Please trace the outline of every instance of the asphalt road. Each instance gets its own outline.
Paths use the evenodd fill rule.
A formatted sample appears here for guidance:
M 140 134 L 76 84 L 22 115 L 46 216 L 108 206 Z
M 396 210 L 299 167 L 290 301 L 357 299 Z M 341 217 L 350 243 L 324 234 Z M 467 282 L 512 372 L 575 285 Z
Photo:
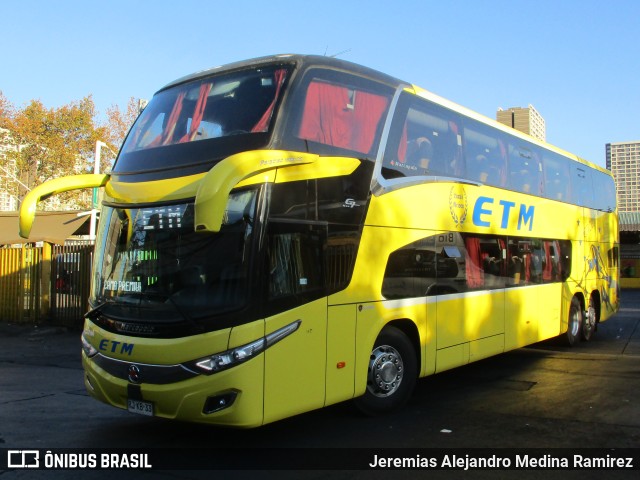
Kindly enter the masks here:
M 396 414 L 378 418 L 362 417 L 349 402 L 302 415 L 252 430 L 230 430 L 142 417 L 98 403 L 85 394 L 80 359 L 80 332 L 56 328 L 0 324 L 0 449 L 117 448 L 135 449 L 160 448 L 204 449 L 213 452 L 225 447 L 237 449 L 248 458 L 276 447 L 278 455 L 311 455 L 315 464 L 320 456 L 369 449 L 371 453 L 385 449 L 454 449 L 483 448 L 495 453 L 507 448 L 537 449 L 590 448 L 613 449 L 640 448 L 640 291 L 623 291 L 621 312 L 600 326 L 592 341 L 569 348 L 548 341 L 421 380 L 407 408 Z M 386 478 L 392 474 L 397 478 L 491 478 L 563 478 L 637 478 L 639 464 L 634 471 L 554 471 L 550 470 L 504 471 L 353 471 L 347 472 L 318 470 L 305 472 L 305 478 Z M 27 478 L 83 478 L 246 478 L 300 478 L 299 473 L 286 471 L 236 472 L 155 471 L 115 472 L 0 470 L 0 480 Z

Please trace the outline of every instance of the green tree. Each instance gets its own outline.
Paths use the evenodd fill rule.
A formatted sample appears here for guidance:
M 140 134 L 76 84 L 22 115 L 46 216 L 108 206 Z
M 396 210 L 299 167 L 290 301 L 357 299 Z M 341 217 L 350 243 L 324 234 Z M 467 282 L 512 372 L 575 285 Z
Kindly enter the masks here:
M 6 98 L 0 89 L 0 128 L 7 128 L 9 122 L 9 118 L 12 116 L 13 106 Z
M 23 108 L 16 109 L 0 91 L 0 128 L 6 129 L 10 134 L 12 147 L 6 149 L 4 158 L 0 157 L 5 168 L 11 168 L 17 191 L 12 194 L 22 198 L 28 190 L 52 178 L 89 172 L 93 171 L 96 144 L 98 140 L 106 143 L 110 152 L 117 152 L 130 126 L 137 115 L 137 103 L 131 98 L 126 111 L 122 114 L 117 106 L 112 106 L 107 112 L 107 121 L 100 124 L 93 99 L 91 95 L 57 108 L 46 108 L 40 100 L 33 100 Z M 55 203 L 41 206 L 47 208 L 90 208 L 91 192 L 68 192 L 58 196 Z M 105 171 L 112 164 L 115 157 L 114 153 L 102 152 L 102 160 L 101 171 Z
M 116 152 L 119 150 L 129 130 L 139 114 L 139 106 L 138 101 L 134 97 L 130 97 L 126 107 L 126 111 L 122 112 L 117 105 L 113 105 L 106 110 L 107 121 L 105 125 L 106 132 L 103 140 L 108 144 L 111 151 Z M 112 166 L 114 158 L 112 154 L 108 160 L 101 157 L 102 171 L 104 171 Z

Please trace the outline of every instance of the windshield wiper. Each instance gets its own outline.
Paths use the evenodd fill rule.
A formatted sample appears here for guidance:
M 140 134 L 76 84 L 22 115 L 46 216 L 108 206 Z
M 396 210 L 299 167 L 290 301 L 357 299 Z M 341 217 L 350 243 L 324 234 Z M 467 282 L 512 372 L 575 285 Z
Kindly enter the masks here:
M 115 303 L 113 300 L 109 299 L 105 299 L 105 300 L 94 307 L 84 314 L 84 318 L 94 321 L 102 312 L 103 306 L 104 308 L 107 304 L 111 304 Z
M 143 300 L 150 304 L 162 305 L 171 304 L 183 320 L 197 330 L 201 330 L 201 326 L 189 315 L 172 299 L 170 295 L 158 292 L 147 292 L 143 294 L 137 293 L 138 294 L 130 293 L 117 297 L 121 299 L 129 298 L 138 300 L 138 306 L 142 306 Z

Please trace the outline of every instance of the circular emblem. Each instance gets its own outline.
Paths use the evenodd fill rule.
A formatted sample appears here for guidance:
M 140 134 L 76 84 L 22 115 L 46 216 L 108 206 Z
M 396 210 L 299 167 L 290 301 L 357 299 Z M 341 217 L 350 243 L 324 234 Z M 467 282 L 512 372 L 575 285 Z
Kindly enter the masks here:
M 128 378 L 130 382 L 135 383 L 139 383 L 140 381 L 140 368 L 136 365 L 131 364 L 128 368 Z
M 463 185 L 458 184 L 451 187 L 449 199 L 449 207 L 451 216 L 458 229 L 463 225 L 466 219 L 468 211 L 468 206 L 467 195 Z

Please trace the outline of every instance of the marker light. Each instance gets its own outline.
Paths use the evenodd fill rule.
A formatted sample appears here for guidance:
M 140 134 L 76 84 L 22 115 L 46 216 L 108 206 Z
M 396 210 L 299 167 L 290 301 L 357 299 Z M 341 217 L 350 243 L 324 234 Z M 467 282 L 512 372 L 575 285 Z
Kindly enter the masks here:
M 235 366 L 248 360 L 254 357 L 294 332 L 299 328 L 302 321 L 298 320 L 290 324 L 273 332 L 265 337 L 259 339 L 239 347 L 215 354 L 205 358 L 197 360 L 191 363 L 195 367 L 203 373 L 210 375 Z

